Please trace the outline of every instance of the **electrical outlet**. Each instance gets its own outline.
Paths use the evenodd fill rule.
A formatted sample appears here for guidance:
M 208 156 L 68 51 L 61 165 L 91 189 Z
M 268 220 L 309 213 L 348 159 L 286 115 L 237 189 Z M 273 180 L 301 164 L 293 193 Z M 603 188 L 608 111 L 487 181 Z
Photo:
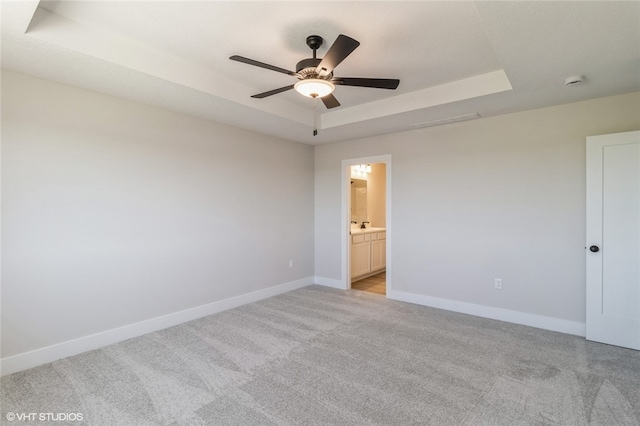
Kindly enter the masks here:
M 289 260 L 289 268 L 293 268 L 294 266 L 294 262 L 291 258 L 291 260 Z
M 497 277 L 494 281 L 494 285 L 495 289 L 500 290 L 502 290 L 503 286 L 502 279 L 498 278 Z

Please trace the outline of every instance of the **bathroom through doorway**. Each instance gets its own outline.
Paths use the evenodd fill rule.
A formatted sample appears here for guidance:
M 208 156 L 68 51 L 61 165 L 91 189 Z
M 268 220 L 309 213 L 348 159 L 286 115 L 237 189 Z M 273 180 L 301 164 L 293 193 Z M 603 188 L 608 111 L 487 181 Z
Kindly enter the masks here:
M 386 295 L 390 287 L 390 267 L 391 263 L 390 248 L 390 200 L 391 160 L 390 156 L 382 156 L 347 160 L 344 166 L 345 188 L 343 200 L 343 210 L 347 224 L 344 239 L 343 277 L 346 288 L 382 295 Z

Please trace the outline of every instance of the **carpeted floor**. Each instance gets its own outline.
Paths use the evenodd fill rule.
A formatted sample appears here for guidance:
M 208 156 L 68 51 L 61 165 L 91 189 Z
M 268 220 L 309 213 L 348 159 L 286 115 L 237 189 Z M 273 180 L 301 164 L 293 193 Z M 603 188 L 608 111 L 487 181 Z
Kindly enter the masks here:
M 81 413 L 84 421 L 67 424 L 113 425 L 429 425 L 640 425 L 640 352 L 585 341 L 581 338 L 403 303 L 358 291 L 343 291 L 317 286 L 312 286 L 269 299 L 2 378 L 2 424 L 30 424 L 22 421 L 7 422 L 6 413 Z

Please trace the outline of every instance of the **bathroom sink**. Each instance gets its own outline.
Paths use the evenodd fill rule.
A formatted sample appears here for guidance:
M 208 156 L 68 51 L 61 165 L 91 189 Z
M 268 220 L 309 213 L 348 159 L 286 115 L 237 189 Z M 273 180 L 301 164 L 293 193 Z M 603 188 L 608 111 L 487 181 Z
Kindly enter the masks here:
M 364 229 L 359 228 L 355 229 L 352 229 L 350 230 L 351 234 L 355 234 L 371 232 L 386 231 L 386 228 L 368 228 Z

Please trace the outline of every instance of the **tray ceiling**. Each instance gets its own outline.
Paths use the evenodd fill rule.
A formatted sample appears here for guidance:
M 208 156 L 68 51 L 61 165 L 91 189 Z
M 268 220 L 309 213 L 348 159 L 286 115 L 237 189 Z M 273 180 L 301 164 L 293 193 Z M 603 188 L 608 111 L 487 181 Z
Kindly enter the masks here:
M 2 64 L 3 68 L 299 142 L 317 144 L 412 129 L 411 124 L 476 113 L 481 117 L 640 90 L 640 2 L 360 2 L 190 1 L 175 2 L 27 1 L 2 3 Z M 304 40 L 313 33 L 326 39 L 317 56 L 321 57 L 341 32 L 362 43 L 333 73 L 342 77 L 400 78 L 397 91 L 338 86 L 334 94 L 343 106 L 328 111 L 319 103 L 320 135 L 312 137 L 313 101 L 291 91 L 263 99 L 252 99 L 251 95 L 295 83 L 294 77 L 228 60 L 229 56 L 237 54 L 291 70 L 299 60 L 312 56 Z M 585 84 L 565 88 L 563 79 L 574 74 L 585 75 Z

